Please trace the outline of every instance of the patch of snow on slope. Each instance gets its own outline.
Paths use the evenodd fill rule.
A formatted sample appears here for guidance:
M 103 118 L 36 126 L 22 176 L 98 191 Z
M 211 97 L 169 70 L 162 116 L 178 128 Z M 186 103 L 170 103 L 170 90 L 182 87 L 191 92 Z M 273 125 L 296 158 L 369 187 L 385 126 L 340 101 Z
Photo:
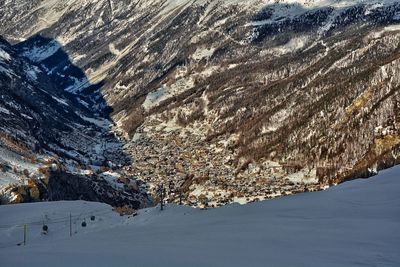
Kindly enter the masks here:
M 305 47 L 308 41 L 308 37 L 306 36 L 299 36 L 301 37 L 297 37 L 293 38 L 287 43 L 281 46 L 276 47 L 262 52 L 265 54 L 270 54 L 281 55 L 289 53 L 294 52 L 301 49 Z
M 314 170 L 302 170 L 298 172 L 288 175 L 287 178 L 291 181 L 295 183 L 313 184 L 318 183 L 318 179 L 316 173 L 316 169 L 312 169 Z
M 30 173 L 35 173 L 39 166 L 39 164 L 35 164 L 24 158 L 18 154 L 3 147 L 0 147 L 0 162 L 5 163 L 11 168 L 9 171 L 4 172 L 0 171 L 0 186 L 4 186 L 8 185 L 12 183 L 20 183 L 25 177 L 22 178 L 21 175 L 17 175 L 11 170 L 16 169 L 19 171 L 27 170 Z
M 7 60 L 5 61 L 9 61 L 11 60 L 11 56 L 6 52 L 2 49 L 0 47 L 0 59 Z
M 163 1 L 163 6 L 161 9 L 160 15 L 164 15 L 170 13 L 170 12 L 175 10 L 178 8 L 190 4 L 188 3 L 191 3 L 186 0 L 166 0 L 168 1 Z M 150 3 L 151 3 L 151 1 L 147 1 Z
M 4 67 L 0 65 L 0 72 L 4 73 L 5 74 L 10 77 L 13 75 L 15 75 L 15 73 L 10 69 L 4 68 Z
M 166 95 L 167 94 L 166 89 L 165 87 L 162 87 L 157 90 L 148 94 L 143 104 L 143 108 L 144 106 L 145 110 L 148 110 L 153 107 L 158 105 L 161 101 L 167 98 Z
M 203 71 L 198 74 L 204 77 L 209 77 L 213 74 L 217 72 L 222 68 L 219 66 L 212 66 L 205 68 Z
M 84 78 L 78 79 L 74 77 L 69 77 L 73 79 L 74 83 L 74 84 L 66 88 L 65 87 L 65 91 L 75 94 L 79 93 L 80 92 L 86 88 L 90 85 L 90 83 L 87 78 Z
M 115 48 L 115 45 L 111 43 L 110 45 L 109 43 L 109 49 L 112 54 L 116 56 L 119 56 L 121 54 L 121 50 L 120 52 L 119 50 Z
M 23 52 L 22 55 L 28 58 L 34 62 L 40 62 L 56 53 L 61 47 L 60 46 L 57 41 L 51 41 L 48 46 L 40 47 L 34 47 L 28 50 Z
M 197 49 L 192 56 L 193 59 L 198 61 L 204 59 L 209 59 L 214 54 L 215 48 L 197 48 Z
M 101 128 L 106 129 L 111 129 L 109 128 L 113 125 L 112 124 L 109 120 L 101 118 L 92 118 L 84 116 L 85 115 L 78 114 L 82 119 L 95 125 Z
M 396 12 L 393 17 L 394 20 L 400 20 L 400 11 L 398 12 Z
M 28 78 L 32 81 L 36 81 L 38 78 L 38 73 L 42 72 L 41 71 L 38 67 L 34 66 L 28 65 L 26 71 L 25 69 L 25 73 L 26 73 Z
M 384 35 L 383 34 L 390 32 L 400 31 L 400 24 L 396 24 L 398 25 L 392 25 L 385 27 L 381 30 L 377 32 L 371 34 L 370 37 L 375 38 L 380 38 Z
M 158 105 L 163 101 L 169 98 L 179 94 L 193 87 L 194 85 L 194 79 L 191 77 L 186 77 L 188 78 L 183 78 L 179 79 L 173 84 L 169 86 L 165 85 L 155 91 L 149 93 L 146 98 L 143 104 L 142 105 L 146 111 Z
M 70 106 L 69 105 L 64 99 L 57 98 L 59 97 L 52 96 L 53 99 L 57 101 L 57 102 L 66 106 Z
M 119 190 L 123 190 L 124 188 L 124 184 L 119 182 L 118 179 L 121 178 L 121 175 L 118 173 L 110 171 L 109 171 L 101 174 L 101 178 L 102 176 L 114 189 Z
M 266 124 L 268 125 L 263 125 L 263 127 L 261 129 L 261 133 L 264 134 L 272 132 L 275 132 L 278 128 L 278 126 L 276 125 Z
M 81 99 L 79 98 L 77 98 L 78 102 L 87 108 L 89 108 L 89 104 Z
M 5 114 L 10 115 L 11 113 L 8 109 L 1 107 L 0 108 L 0 113 L 4 113 Z
M 22 116 L 30 120 L 33 120 L 33 118 L 23 113 L 21 113 L 21 117 Z
M 367 15 L 371 14 L 373 11 L 384 6 L 383 5 L 382 3 L 375 3 L 373 4 L 372 4 L 368 6 L 367 7 L 364 14 Z

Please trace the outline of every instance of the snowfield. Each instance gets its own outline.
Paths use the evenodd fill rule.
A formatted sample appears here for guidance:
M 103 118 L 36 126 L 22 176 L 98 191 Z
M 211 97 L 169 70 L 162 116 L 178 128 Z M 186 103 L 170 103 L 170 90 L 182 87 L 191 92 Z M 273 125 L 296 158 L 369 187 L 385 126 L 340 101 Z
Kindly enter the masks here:
M 9 206 L 0 206 L 0 267 L 25 266 L 37 267 L 52 266 L 108 266 L 136 266 L 140 267 L 173 266 L 332 266 L 400 266 L 400 166 L 382 172 L 377 176 L 367 180 L 355 180 L 321 192 L 303 194 L 241 206 L 236 204 L 213 210 L 202 210 L 179 206 L 168 205 L 163 212 L 156 208 L 141 210 L 136 217 L 122 217 L 111 211 L 111 207 L 104 204 L 79 201 L 25 204 Z M 23 238 L 23 223 L 29 223 L 27 242 L 26 246 L 16 246 Z M 40 234 L 43 219 L 49 227 L 49 233 L 45 236 Z M 69 238 L 69 215 L 71 211 L 73 236 Z M 83 228 L 81 224 L 85 219 L 88 227 Z M 96 215 L 95 222 L 88 219 L 92 215 Z

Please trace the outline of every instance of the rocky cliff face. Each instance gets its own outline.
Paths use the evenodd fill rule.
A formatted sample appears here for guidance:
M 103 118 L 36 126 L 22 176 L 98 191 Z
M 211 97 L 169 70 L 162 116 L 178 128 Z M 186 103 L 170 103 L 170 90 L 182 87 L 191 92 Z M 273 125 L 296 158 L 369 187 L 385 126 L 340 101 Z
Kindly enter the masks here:
M 0 10 L 0 33 L 15 44 L 36 34 L 57 40 L 65 50 L 73 63 L 83 70 L 92 88 L 78 78 L 59 85 L 80 100 L 96 105 L 91 112 L 98 113 L 107 106 L 112 108 L 111 115 L 117 126 L 116 130 L 127 138 L 123 149 L 133 160 L 124 170 L 149 183 L 151 191 L 160 183 L 169 184 L 169 200 L 178 201 L 179 196 L 192 205 L 207 200 L 213 205 L 234 201 L 244 202 L 310 190 L 316 190 L 355 177 L 373 174 L 379 169 L 398 163 L 400 138 L 398 132 L 400 5 L 395 1 L 236 1 L 232 0 L 212 1 L 157 0 L 135 1 L 3 1 Z M 52 44 L 25 42 L 16 47 L 22 51 L 42 50 L 51 51 Z M 55 62 L 30 58 L 50 70 Z M 62 83 L 62 71 L 50 78 Z M 99 89 L 107 104 L 97 102 L 100 98 Z

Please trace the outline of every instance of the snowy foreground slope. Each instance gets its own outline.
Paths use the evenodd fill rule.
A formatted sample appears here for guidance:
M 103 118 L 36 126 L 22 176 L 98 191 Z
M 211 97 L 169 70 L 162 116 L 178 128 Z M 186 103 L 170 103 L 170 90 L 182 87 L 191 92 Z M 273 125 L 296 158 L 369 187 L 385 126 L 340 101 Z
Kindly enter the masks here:
M 8 206 L 0 206 L 0 266 L 97 266 L 235 266 L 400 266 L 400 166 L 382 172 L 377 176 L 367 180 L 357 180 L 320 192 L 303 194 L 241 206 L 233 205 L 207 211 L 186 207 L 168 206 L 163 212 L 155 208 L 140 211 L 139 215 L 133 218 L 121 217 L 111 212 L 111 208 L 105 204 L 82 202 L 62 202 L 27 204 Z M 41 225 L 29 225 L 27 245 L 18 247 L 14 245 L 22 240 L 22 228 L 10 226 L 19 223 L 41 221 L 45 212 L 48 218 L 49 232 L 47 236 L 40 236 Z M 74 236 L 69 238 L 69 212 L 73 213 L 73 222 L 78 221 L 78 225 L 73 227 Z M 88 226 L 84 229 L 80 225 L 85 216 Z M 96 214 L 96 219 L 93 223 L 87 217 Z

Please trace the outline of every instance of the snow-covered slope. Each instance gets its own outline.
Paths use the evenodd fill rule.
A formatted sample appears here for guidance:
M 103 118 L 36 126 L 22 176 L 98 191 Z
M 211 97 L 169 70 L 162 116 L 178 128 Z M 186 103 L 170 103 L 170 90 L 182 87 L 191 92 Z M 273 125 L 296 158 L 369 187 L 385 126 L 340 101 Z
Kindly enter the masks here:
M 162 213 L 158 208 L 140 210 L 139 215 L 135 217 L 122 217 L 112 212 L 110 207 L 104 204 L 81 202 L 63 202 L 24 204 L 9 206 L 0 206 L 0 262 L 2 267 L 26 266 L 43 267 L 83 266 L 87 267 L 132 266 L 148 267 L 183 266 L 306 266 L 386 266 L 400 266 L 400 248 L 400 166 L 382 172 L 377 176 L 367 180 L 357 180 L 320 192 L 299 194 L 299 195 L 245 205 L 229 205 L 219 209 L 203 210 L 180 206 L 168 205 Z M 28 223 L 26 246 L 17 246 L 23 239 L 23 223 Z M 48 235 L 40 235 L 43 220 L 49 227 Z M 69 237 L 69 213 L 72 214 L 73 236 Z M 86 219 L 87 228 L 81 227 L 81 222 Z M 96 215 L 95 222 L 88 219 L 92 215 Z

